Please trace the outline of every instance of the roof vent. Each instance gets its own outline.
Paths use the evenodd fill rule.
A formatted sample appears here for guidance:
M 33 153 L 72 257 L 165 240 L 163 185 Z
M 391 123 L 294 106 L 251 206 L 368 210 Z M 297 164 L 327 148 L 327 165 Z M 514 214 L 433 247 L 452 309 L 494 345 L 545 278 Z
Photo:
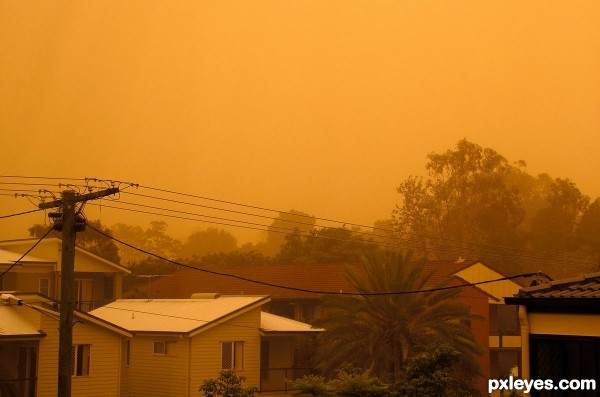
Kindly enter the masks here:
M 216 299 L 222 296 L 218 293 L 193 293 L 190 298 L 191 299 Z

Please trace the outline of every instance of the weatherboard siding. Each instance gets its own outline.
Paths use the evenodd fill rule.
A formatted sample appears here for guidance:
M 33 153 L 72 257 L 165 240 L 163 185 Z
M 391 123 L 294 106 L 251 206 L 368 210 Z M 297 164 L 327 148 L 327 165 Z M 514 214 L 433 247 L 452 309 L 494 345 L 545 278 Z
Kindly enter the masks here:
M 54 290 L 54 272 L 50 271 L 45 272 L 28 272 L 16 273 L 16 284 L 14 289 L 17 291 L 30 292 L 39 292 L 39 280 L 42 278 L 49 280 L 49 284 L 50 296 Z
M 121 351 L 120 368 L 121 372 L 120 379 L 120 397 L 129 397 L 129 393 L 130 377 L 129 378 L 130 370 L 130 366 L 127 362 L 127 344 L 128 338 L 122 338 Z
M 37 397 L 56 397 L 57 393 L 58 359 L 58 344 L 59 346 L 58 320 L 45 315 L 41 315 L 41 325 L 40 329 L 46 333 L 45 337 L 41 339 L 39 346 L 38 358 L 37 389 Z
M 135 336 L 131 342 L 131 354 L 129 372 L 129 383 L 128 387 L 129 397 L 173 397 L 186 396 L 187 390 L 188 348 L 189 338 L 171 335 L 169 336 Z M 167 354 L 162 355 L 154 354 L 154 341 L 168 341 Z
M 73 344 L 90 344 L 90 376 L 72 377 L 72 396 L 95 396 L 99 397 L 104 396 L 119 396 L 120 376 L 120 370 L 119 366 L 121 354 L 121 336 L 117 334 L 92 325 L 76 323 L 74 327 L 73 338 Z
M 205 379 L 216 378 L 221 370 L 221 342 L 244 341 L 244 368 L 237 373 L 247 378 L 243 386 L 254 386 L 259 387 L 260 381 L 260 337 L 259 333 L 260 317 L 260 307 L 232 319 L 218 326 L 212 328 L 193 337 L 191 342 L 191 391 L 190 396 L 201 397 L 200 386 Z
M 90 324 L 76 322 L 73 331 L 73 344 L 90 344 L 90 376 L 72 377 L 72 397 L 92 396 L 97 397 L 119 397 L 119 369 L 121 336 Z M 58 321 L 45 315 L 42 318 L 42 328 L 47 335 L 40 342 L 38 369 L 38 397 L 56 397 L 57 389 L 58 365 Z

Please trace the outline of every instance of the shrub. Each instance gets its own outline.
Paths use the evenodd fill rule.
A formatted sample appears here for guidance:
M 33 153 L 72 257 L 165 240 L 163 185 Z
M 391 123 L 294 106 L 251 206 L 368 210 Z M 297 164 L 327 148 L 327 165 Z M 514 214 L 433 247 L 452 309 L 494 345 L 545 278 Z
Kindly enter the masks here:
M 255 387 L 250 387 L 246 388 L 242 387 L 242 383 L 247 379 L 243 376 L 237 375 L 234 371 L 228 370 L 221 371 L 218 379 L 208 379 L 203 382 L 199 389 L 204 395 L 204 397 L 254 397 L 259 390 Z

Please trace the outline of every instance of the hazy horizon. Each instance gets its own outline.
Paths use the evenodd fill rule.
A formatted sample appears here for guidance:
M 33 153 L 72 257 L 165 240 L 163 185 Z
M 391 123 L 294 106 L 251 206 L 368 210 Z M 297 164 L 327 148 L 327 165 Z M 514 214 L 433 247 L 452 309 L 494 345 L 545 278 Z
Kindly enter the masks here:
M 65 1 L 39 2 L 9 0 L 0 3 L 0 127 L 4 148 L 0 161 L 1 174 L 117 179 L 177 191 L 285 211 L 293 209 L 326 218 L 367 225 L 389 216 L 397 201 L 396 187 L 410 175 L 424 175 L 427 153 L 448 151 L 463 137 L 481 146 L 492 148 L 512 162 L 524 159 L 529 173 L 570 179 L 592 199 L 600 196 L 595 170 L 600 169 L 600 111 L 600 27 L 600 3 L 595 1 L 411 2 L 384 1 L 230 2 Z M 134 215 L 89 206 L 86 211 L 90 219 L 100 219 L 109 226 L 119 222 L 146 225 L 156 217 Z M 26 226 L 44 221 L 40 213 L 3 221 L 0 238 L 27 236 Z M 28 200 L 0 195 L 2 215 L 34 208 Z M 167 220 L 172 235 L 182 238 L 193 229 L 216 226 Z M 256 239 L 258 231 L 237 232 L 239 243 Z

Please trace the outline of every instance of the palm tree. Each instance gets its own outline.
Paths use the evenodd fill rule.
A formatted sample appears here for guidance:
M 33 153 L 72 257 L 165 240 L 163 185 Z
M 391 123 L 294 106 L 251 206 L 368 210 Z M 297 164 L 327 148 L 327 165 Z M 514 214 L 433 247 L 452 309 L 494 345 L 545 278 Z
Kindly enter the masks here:
M 425 289 L 431 274 L 423 274 L 425 259 L 413 259 L 412 253 L 386 252 L 371 254 L 364 261 L 364 275 L 348 272 L 349 279 L 361 295 L 353 296 L 332 295 L 324 299 L 324 316 L 318 325 L 326 329 L 320 341 L 319 367 L 329 374 L 344 363 L 371 370 L 374 375 L 391 382 L 399 380 L 405 363 L 427 345 L 436 344 L 448 344 L 461 354 L 463 368 L 478 372 L 473 356 L 480 353 L 480 348 L 466 323 L 479 317 L 470 313 L 468 307 L 454 299 L 460 293 L 460 289 L 452 289 L 413 293 L 382 295 L 366 295 L 376 292 L 416 291 Z

